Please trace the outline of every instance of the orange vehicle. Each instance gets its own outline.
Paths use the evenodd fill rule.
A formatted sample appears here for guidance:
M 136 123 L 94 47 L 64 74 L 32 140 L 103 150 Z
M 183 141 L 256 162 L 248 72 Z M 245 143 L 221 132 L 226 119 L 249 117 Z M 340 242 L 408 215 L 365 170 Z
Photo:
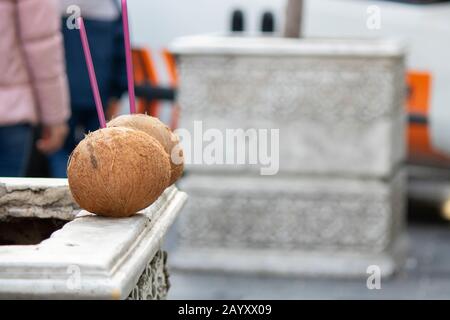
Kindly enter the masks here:
M 135 90 L 137 99 L 137 112 L 147 114 L 159 118 L 161 117 L 161 101 L 167 101 L 172 104 L 172 108 L 169 126 L 174 130 L 178 127 L 179 107 L 175 100 L 176 93 L 178 85 L 178 77 L 175 60 L 172 54 L 165 49 L 160 53 L 165 66 L 168 80 L 167 84 L 163 85 L 158 73 L 157 67 L 152 56 L 152 52 L 148 49 L 144 48 L 134 48 L 132 51 L 135 86 Z M 114 100 L 108 107 L 106 115 L 109 120 L 119 115 L 120 111 L 120 103 Z
M 164 100 L 172 102 L 172 108 L 170 126 L 174 131 L 178 126 L 179 108 L 175 101 L 175 92 L 178 85 L 178 77 L 175 60 L 172 54 L 166 50 L 162 50 L 161 54 L 165 65 L 169 83 L 166 87 L 162 86 L 156 65 L 152 57 L 152 53 L 149 49 L 143 48 L 135 48 L 132 53 L 133 55 L 135 84 L 137 97 L 139 97 L 138 108 L 138 113 L 146 113 L 154 117 L 160 117 L 160 101 Z
M 408 138 L 409 154 L 409 162 L 413 164 L 439 166 L 450 166 L 450 157 L 438 151 L 432 146 L 430 124 L 428 120 L 430 109 L 432 76 L 428 73 L 424 72 L 410 71 L 407 76 L 408 92 L 408 98 L 407 105 L 409 116 Z

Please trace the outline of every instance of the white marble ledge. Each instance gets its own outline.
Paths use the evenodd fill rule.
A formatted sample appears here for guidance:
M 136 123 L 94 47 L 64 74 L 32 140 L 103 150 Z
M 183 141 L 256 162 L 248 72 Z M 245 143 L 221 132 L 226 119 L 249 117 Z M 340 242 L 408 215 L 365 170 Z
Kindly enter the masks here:
M 350 56 L 373 57 L 400 57 L 404 56 L 407 49 L 404 43 L 398 40 L 390 39 L 372 38 L 361 39 L 355 38 L 315 38 L 291 39 L 276 37 L 238 37 L 229 35 L 211 34 L 209 35 L 202 35 L 182 37 L 175 40 L 169 47 L 170 51 L 176 54 L 189 55 L 218 55 L 274 55 L 279 56 L 288 55 L 311 56 Z
M 168 230 L 174 222 L 179 212 L 187 199 L 187 195 L 172 186 L 150 207 L 132 218 L 112 219 L 95 216 L 83 211 L 77 217 L 40 244 L 35 246 L 0 246 L 0 298 L 73 299 L 125 299 L 136 284 L 144 269 L 159 249 Z M 21 183 L 17 181 L 1 179 L 1 183 Z M 65 184 L 63 181 L 52 181 L 53 185 Z M 43 181 L 35 180 L 36 187 Z

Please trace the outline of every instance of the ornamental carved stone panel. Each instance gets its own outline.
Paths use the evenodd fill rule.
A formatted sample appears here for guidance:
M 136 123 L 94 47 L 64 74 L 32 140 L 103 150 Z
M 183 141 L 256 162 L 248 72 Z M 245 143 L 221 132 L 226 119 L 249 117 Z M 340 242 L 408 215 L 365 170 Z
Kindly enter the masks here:
M 138 282 L 129 295 L 128 300 L 163 300 L 167 298 L 167 295 L 170 288 L 169 275 L 167 268 L 167 253 L 160 250 L 155 255 L 142 274 Z
M 189 190 L 191 198 L 180 218 L 179 229 L 181 246 L 200 248 L 240 248 L 267 249 L 338 250 L 361 252 L 381 252 L 387 249 L 402 231 L 404 208 L 404 191 L 405 174 L 401 173 L 388 183 L 350 179 L 325 179 L 303 178 L 300 183 L 284 178 L 262 179 L 243 177 L 239 183 L 233 183 L 233 178 L 226 176 L 189 176 L 182 182 L 183 189 Z M 284 188 L 279 188 L 280 184 L 284 184 Z
M 193 132 L 194 121 L 202 120 L 204 129 L 213 128 L 223 131 L 227 129 L 280 129 L 280 147 L 281 171 L 301 173 L 334 174 L 355 174 L 386 178 L 394 172 L 405 156 L 404 137 L 405 126 L 404 103 L 406 88 L 404 77 L 405 70 L 403 54 L 370 56 L 359 56 L 352 51 L 352 45 L 348 45 L 343 49 L 347 54 L 336 55 L 332 48 L 327 55 L 281 54 L 265 55 L 262 48 L 258 54 L 240 54 L 238 49 L 232 52 L 210 54 L 203 52 L 192 54 L 181 54 L 179 60 L 180 78 L 179 101 L 182 108 L 181 127 Z M 230 169 L 222 166 L 204 166 L 192 165 L 189 169 L 197 171 Z M 231 168 L 252 171 L 250 165 Z M 266 47 L 272 45 L 270 39 L 264 39 Z M 374 51 L 378 45 L 372 44 Z

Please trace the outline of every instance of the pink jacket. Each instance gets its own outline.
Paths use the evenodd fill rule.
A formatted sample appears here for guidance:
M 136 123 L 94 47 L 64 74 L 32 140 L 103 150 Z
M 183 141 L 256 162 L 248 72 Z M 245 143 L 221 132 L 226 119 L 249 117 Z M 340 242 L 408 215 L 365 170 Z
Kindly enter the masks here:
M 60 27 L 59 4 L 58 0 L 0 0 L 0 126 L 28 123 L 33 124 L 40 123 L 49 125 L 61 123 L 67 120 L 70 115 L 68 87 L 65 71 L 65 65 L 62 38 Z

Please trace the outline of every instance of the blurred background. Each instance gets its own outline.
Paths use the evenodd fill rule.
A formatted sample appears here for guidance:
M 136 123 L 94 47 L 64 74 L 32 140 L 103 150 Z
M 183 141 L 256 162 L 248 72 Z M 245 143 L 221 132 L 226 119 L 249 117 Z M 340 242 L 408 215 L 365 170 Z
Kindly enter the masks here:
M 172 298 L 370 298 L 448 298 L 450 291 L 450 281 L 449 230 L 450 163 L 443 140 L 449 139 L 450 135 L 445 129 L 428 127 L 434 124 L 441 127 L 450 126 L 448 122 L 441 124 L 438 119 L 447 119 L 450 95 L 450 65 L 447 58 L 450 54 L 450 48 L 443 40 L 446 34 L 450 34 L 450 4 L 446 1 L 313 0 L 304 2 L 300 36 L 307 38 L 315 37 L 334 38 L 348 37 L 355 38 L 391 38 L 403 41 L 408 47 L 407 61 L 409 93 L 406 105 L 409 116 L 408 143 L 408 217 L 411 248 L 403 272 L 382 285 L 384 289 L 371 291 L 367 289 L 363 281 L 255 277 L 175 272 Z M 249 36 L 262 35 L 264 14 L 270 13 L 273 18 L 273 36 L 283 36 L 286 22 L 286 0 L 215 1 L 198 0 L 182 3 L 175 1 L 160 3 L 150 1 L 133 7 L 133 31 L 135 44 L 159 50 L 168 46 L 175 38 L 186 35 L 210 33 L 228 33 L 232 27 L 232 18 L 236 10 L 242 11 L 244 33 Z M 381 26 L 369 29 L 367 23 L 368 18 L 373 12 L 374 6 L 380 10 Z M 147 12 L 159 12 L 150 21 L 146 20 Z
M 288 299 L 341 298 L 374 299 L 383 298 L 444 299 L 450 296 L 450 44 L 447 40 L 450 33 L 450 1 L 444 1 L 294 0 L 234 0 L 146 1 L 130 0 L 129 4 L 136 86 L 136 91 L 139 101 L 139 110 L 158 117 L 175 130 L 180 126 L 180 114 L 187 111 L 177 101 L 181 80 L 176 57 L 169 50 L 172 43 L 179 37 L 202 34 L 233 34 L 242 37 L 283 37 L 312 39 L 352 38 L 356 39 L 379 38 L 394 39 L 405 43 L 407 48 L 405 83 L 406 92 L 405 107 L 407 118 L 407 158 L 403 164 L 408 171 L 407 193 L 408 207 L 407 211 L 409 250 L 400 270 L 391 278 L 383 280 L 381 290 L 369 290 L 365 279 L 240 274 L 214 271 L 171 270 L 172 287 L 169 299 Z M 35 177 L 64 177 L 67 158 L 76 143 L 84 134 L 97 126 L 95 110 L 88 92 L 87 77 L 82 68 L 67 62 L 71 96 L 72 118 L 64 117 L 70 124 L 68 140 L 60 144 L 59 152 L 49 152 L 34 146 L 24 176 Z M 110 62 L 115 61 L 116 68 L 101 72 L 100 81 L 114 82 L 114 90 L 104 96 L 105 110 L 109 118 L 126 112 L 129 108 L 124 75 L 123 57 L 111 48 Z M 95 65 L 101 65 L 106 53 L 96 49 L 95 30 L 109 30 L 111 44 L 115 35 L 124 33 L 114 23 L 121 11 L 104 16 L 105 8 L 90 8 L 92 15 L 87 15 L 87 28 L 90 33 Z M 66 59 L 80 64 L 81 50 L 77 53 L 69 48 L 81 47 L 73 35 L 63 28 Z M 33 127 L 35 142 L 51 133 L 47 122 Z M 170 253 L 176 250 L 178 237 L 174 229 L 165 248 Z M 78 1 L 61 1 L 61 22 L 65 22 L 69 13 L 65 9 Z M 103 22 L 99 28 L 95 21 Z M 87 97 L 87 102 L 78 97 Z

